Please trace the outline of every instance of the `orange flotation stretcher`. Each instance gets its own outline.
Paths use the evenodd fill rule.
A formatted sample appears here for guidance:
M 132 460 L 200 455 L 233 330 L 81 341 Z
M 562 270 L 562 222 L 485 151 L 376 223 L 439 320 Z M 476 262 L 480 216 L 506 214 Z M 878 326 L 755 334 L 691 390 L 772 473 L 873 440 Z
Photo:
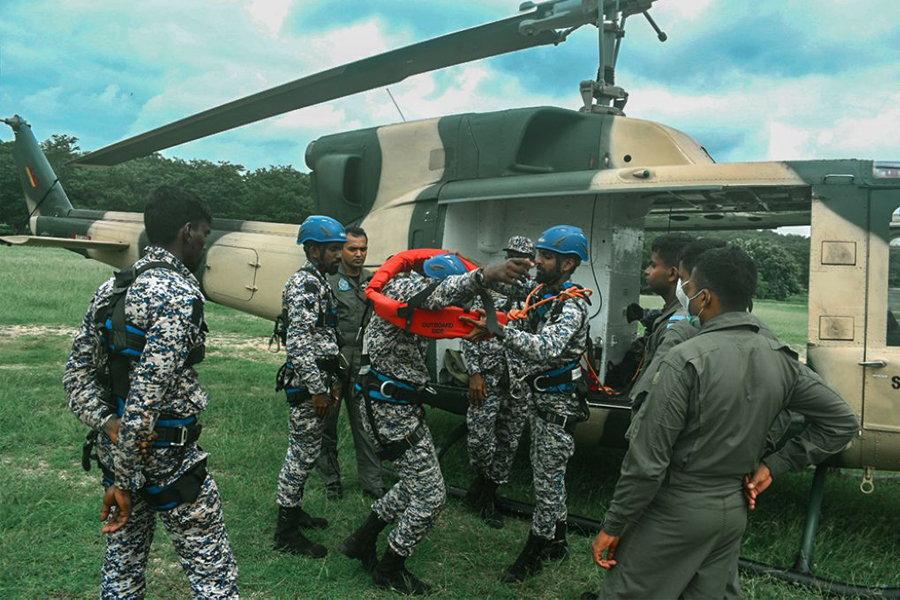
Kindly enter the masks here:
M 472 325 L 459 319 L 464 316 L 477 320 L 481 317 L 480 313 L 453 306 L 438 310 L 429 310 L 412 306 L 407 303 L 387 297 L 382 292 L 387 283 L 398 274 L 415 270 L 421 272 L 424 262 L 431 257 L 449 253 L 441 249 L 414 249 L 401 252 L 388 259 L 377 271 L 368 284 L 365 291 L 366 296 L 373 304 L 373 310 L 381 318 L 401 328 L 421 336 L 434 339 L 442 339 L 463 337 L 472 330 Z M 479 269 L 478 265 L 463 257 L 458 256 L 469 271 Z M 486 292 L 481 296 L 488 310 L 493 311 L 493 304 Z M 506 324 L 507 316 L 501 312 L 496 312 L 498 324 Z

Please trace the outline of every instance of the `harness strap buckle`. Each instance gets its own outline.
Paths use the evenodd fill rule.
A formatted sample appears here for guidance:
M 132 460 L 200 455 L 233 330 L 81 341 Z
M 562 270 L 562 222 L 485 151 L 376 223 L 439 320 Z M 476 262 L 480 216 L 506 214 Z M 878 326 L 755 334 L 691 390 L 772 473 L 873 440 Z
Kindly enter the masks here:
M 382 382 L 379 388 L 379 392 L 384 396 L 388 398 L 394 398 L 393 393 L 395 391 L 399 388 L 396 383 L 390 380 Z
M 543 375 L 539 375 L 533 380 L 532 385 L 533 389 L 538 392 L 545 392 L 550 389 L 552 385 L 546 387 L 542 387 L 539 383 L 542 379 L 547 379 L 547 376 Z

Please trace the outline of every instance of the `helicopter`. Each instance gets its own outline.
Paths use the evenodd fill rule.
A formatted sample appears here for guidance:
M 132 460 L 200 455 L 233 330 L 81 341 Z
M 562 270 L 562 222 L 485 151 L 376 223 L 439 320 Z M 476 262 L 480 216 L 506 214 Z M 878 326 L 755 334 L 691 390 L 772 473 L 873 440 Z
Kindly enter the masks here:
M 791 575 L 812 580 L 812 548 L 827 466 L 863 469 L 863 490 L 872 488 L 874 470 L 900 471 L 900 331 L 888 275 L 891 241 L 900 236 L 900 163 L 865 160 L 816 160 L 718 164 L 692 137 L 668 126 L 624 115 L 629 93 L 615 82 L 615 70 L 627 18 L 644 17 L 662 41 L 665 37 L 648 13 L 656 0 L 554 0 L 523 3 L 515 16 L 418 43 L 311 75 L 193 115 L 80 157 L 75 165 L 107 166 L 293 110 L 394 83 L 415 74 L 537 46 L 559 45 L 579 27 L 596 27 L 600 60 L 597 79 L 580 83 L 581 109 L 540 107 L 462 114 L 326 135 L 312 142 L 304 153 L 318 212 L 372 232 L 369 261 L 374 267 L 398 252 L 412 248 L 441 247 L 456 250 L 482 264 L 500 259 L 505 240 L 517 233 L 535 238 L 550 223 L 577 223 L 588 233 L 591 259 L 577 269 L 573 281 L 595 290 L 598 299 L 591 312 L 591 332 L 603 354 L 598 375 L 603 381 L 606 366 L 621 360 L 636 335 L 636 325 L 627 319 L 627 306 L 639 300 L 642 240 L 645 232 L 729 230 L 811 226 L 807 361 L 854 409 L 863 427 L 851 446 L 816 471 L 803 542 Z M 63 247 L 121 269 L 136 261 L 147 243 L 141 214 L 74 209 L 23 118 L 3 119 L 16 133 L 15 157 L 30 216 L 31 235 L 0 237 L 7 244 Z M 198 277 L 209 300 L 273 321 L 280 312 L 281 288 L 304 258 L 296 243 L 297 225 L 216 219 Z M 588 398 L 592 416 L 576 430 L 578 444 L 621 445 L 632 407 L 624 398 L 597 393 Z M 428 361 L 436 394 L 430 404 L 457 413 L 465 412 L 464 390 L 440 380 L 448 352 L 457 348 L 457 340 L 435 341 Z

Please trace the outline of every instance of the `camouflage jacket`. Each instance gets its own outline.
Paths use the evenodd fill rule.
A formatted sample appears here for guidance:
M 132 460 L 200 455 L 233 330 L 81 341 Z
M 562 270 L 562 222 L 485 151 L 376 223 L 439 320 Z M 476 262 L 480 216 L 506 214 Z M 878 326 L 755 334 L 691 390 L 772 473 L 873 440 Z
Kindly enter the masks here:
M 146 333 L 146 344 L 139 359 L 132 361 L 130 367 L 130 387 L 119 431 L 119 441 L 116 446 L 104 435 L 99 436 L 98 451 L 101 462 L 115 472 L 115 483 L 120 489 L 137 490 L 148 481 L 163 486 L 176 480 L 181 474 L 207 456 L 195 443 L 185 447 L 154 447 L 148 456 L 142 459 L 139 443 L 149 437 L 160 414 L 181 418 L 197 415 L 208 407 L 209 397 L 200 385 L 196 371 L 184 365 L 190 350 L 205 343 L 204 329 L 193 322 L 194 305 L 204 302 L 197 279 L 180 260 L 162 248 L 151 246 L 135 266 L 158 261 L 172 264 L 176 270 L 157 268 L 146 271 L 130 286 L 125 298 L 126 322 Z M 110 279 L 97 289 L 75 339 L 63 380 L 69 406 L 80 420 L 91 428 L 99 429 L 116 413 L 104 402 L 111 393 L 106 376 L 107 358 L 96 322 L 96 312 L 108 303 L 112 293 L 114 279 Z
M 316 359 L 334 357 L 339 354 L 337 327 L 324 324 L 320 319 L 329 314 L 336 315 L 337 301 L 329 284 L 313 265 L 307 262 L 302 268 L 292 275 L 286 284 L 283 293 L 283 309 L 288 316 L 287 337 L 287 362 L 291 367 L 286 374 L 286 387 L 303 387 L 311 394 L 328 393 L 327 378 L 316 363 Z
M 489 372 L 500 375 L 507 369 L 507 352 L 501 340 L 495 337 L 480 343 L 475 343 L 462 340 L 461 349 L 469 376 L 479 373 L 483 374 Z M 506 296 L 496 292 L 490 292 L 495 306 L 498 311 L 507 312 L 513 309 L 521 309 L 523 305 L 523 299 L 526 294 L 519 293 L 515 296 Z M 482 308 L 482 302 L 480 298 L 476 298 L 472 305 L 471 310 Z
M 532 311 L 527 318 L 515 321 L 504 328 L 503 345 L 508 351 L 511 386 L 513 394 L 523 393 L 527 387 L 523 380 L 528 376 L 556 369 L 579 362 L 586 351 L 589 331 L 589 316 L 587 303 L 582 298 L 551 302 L 546 311 Z M 566 416 L 578 416 L 580 412 L 579 400 L 572 393 L 532 393 L 533 402 L 538 409 Z M 528 282 L 531 288 L 535 287 L 537 282 Z
M 427 338 L 406 331 L 380 318 L 377 314 L 373 314 L 366 331 L 366 346 L 370 360 L 371 367 L 379 373 L 418 385 L 424 385 L 428 380 L 428 373 L 426 365 Z M 422 309 L 439 310 L 451 305 L 468 301 L 483 289 L 476 279 L 476 270 L 467 274 L 449 277 L 441 282 L 430 296 L 423 302 Z M 384 295 L 405 302 L 435 281 L 412 271 L 408 275 L 395 277 L 388 282 L 383 291 Z
M 371 368 L 380 374 L 420 386 L 424 385 L 428 380 L 426 357 L 429 339 L 406 331 L 380 318 L 377 314 L 373 314 L 365 333 L 364 347 L 368 352 Z M 402 439 L 413 432 L 424 414 L 422 405 L 404 405 L 373 402 L 372 407 L 381 434 L 389 441 Z M 477 279 L 478 273 L 474 271 L 464 275 L 452 276 L 443 280 L 423 304 L 422 308 L 436 310 L 469 300 L 483 289 Z M 409 275 L 394 277 L 385 287 L 382 293 L 391 298 L 406 301 L 435 281 L 412 271 Z

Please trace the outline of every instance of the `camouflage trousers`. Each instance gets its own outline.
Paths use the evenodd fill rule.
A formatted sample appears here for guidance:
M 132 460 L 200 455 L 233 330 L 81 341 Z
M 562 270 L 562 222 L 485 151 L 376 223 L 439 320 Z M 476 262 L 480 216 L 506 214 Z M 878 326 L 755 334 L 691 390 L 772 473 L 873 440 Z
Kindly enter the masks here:
M 531 431 L 531 458 L 535 495 L 535 506 L 533 514 L 532 529 L 535 535 L 547 539 L 553 539 L 557 522 L 567 518 L 567 496 L 565 484 L 566 465 L 574 452 L 574 438 L 560 425 L 549 423 L 533 413 L 529 416 Z
M 207 475 L 197 499 L 192 504 L 183 504 L 168 511 L 155 511 L 137 494 L 132 494 L 132 511 L 128 522 L 122 529 L 107 535 L 106 555 L 101 575 L 101 598 L 143 598 L 145 593 L 145 576 L 151 545 L 154 537 L 157 513 L 164 525 L 178 555 L 183 569 L 188 577 L 194 598 L 239 598 L 237 582 L 238 570 L 226 530 L 218 489 L 211 475 Z
M 507 484 L 517 447 L 523 431 L 528 412 L 526 399 L 516 399 L 507 391 L 499 387 L 500 374 L 491 372 L 484 373 L 487 395 L 481 407 L 469 406 L 466 417 L 468 432 L 467 443 L 470 463 L 475 470 L 499 485 Z
M 316 416 L 311 398 L 295 406 L 290 406 L 289 425 L 289 443 L 285 460 L 279 475 L 277 490 L 277 502 L 279 506 L 288 508 L 301 506 L 306 480 L 313 469 L 322 447 L 323 421 Z
M 384 496 L 372 505 L 372 509 L 382 521 L 396 524 L 388 537 L 388 542 L 392 550 L 402 556 L 408 557 L 430 529 L 439 513 L 446 503 L 446 489 L 430 430 L 425 425 L 425 435 L 418 443 L 392 462 L 399 479 Z M 379 427 L 379 434 L 388 439 L 392 439 L 388 430 Z M 371 429 L 367 421 L 364 428 L 371 436 Z

